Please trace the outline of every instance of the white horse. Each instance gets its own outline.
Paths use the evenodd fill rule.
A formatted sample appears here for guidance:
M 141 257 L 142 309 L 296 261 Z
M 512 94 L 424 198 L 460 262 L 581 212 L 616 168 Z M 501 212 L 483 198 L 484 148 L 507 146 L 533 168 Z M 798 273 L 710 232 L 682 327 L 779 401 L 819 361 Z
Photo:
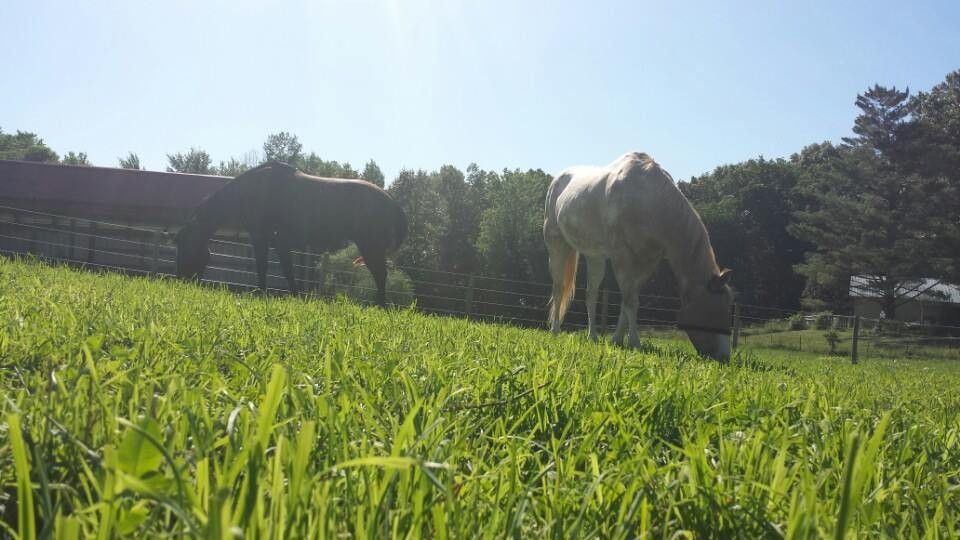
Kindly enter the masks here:
M 666 257 L 678 281 L 681 294 L 681 308 L 678 315 L 678 326 L 686 332 L 699 353 L 721 360 L 730 359 L 730 308 L 733 296 L 728 284 L 732 271 L 718 267 L 707 232 L 699 216 L 668 174 L 647 153 L 627 153 L 606 167 L 575 167 L 564 170 L 552 182 L 547 192 L 543 233 L 547 248 L 553 285 L 549 318 L 553 333 L 558 331 L 573 295 L 579 252 L 587 259 L 587 286 L 586 299 L 590 337 L 597 340 L 596 305 L 599 287 L 605 271 L 605 261 L 609 258 L 623 297 L 619 320 L 612 342 L 623 345 L 625 331 L 629 334 L 628 345 L 635 348 L 640 342 L 637 324 L 640 288 L 655 269 L 662 258 Z

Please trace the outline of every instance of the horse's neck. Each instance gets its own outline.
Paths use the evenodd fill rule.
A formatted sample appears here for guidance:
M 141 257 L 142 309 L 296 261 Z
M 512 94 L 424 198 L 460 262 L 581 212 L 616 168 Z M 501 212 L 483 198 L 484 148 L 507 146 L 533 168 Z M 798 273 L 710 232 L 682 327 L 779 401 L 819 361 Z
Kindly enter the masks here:
M 680 287 L 681 297 L 687 297 L 689 292 L 697 287 L 706 286 L 709 279 L 719 273 L 719 269 L 711 243 L 705 227 L 689 203 L 684 197 L 683 204 L 679 205 L 681 210 L 675 214 L 675 220 L 672 229 L 673 238 L 667 242 L 666 251 L 667 258 Z
M 233 204 L 232 197 L 234 190 L 229 185 L 216 193 L 199 208 L 196 214 L 195 225 L 197 232 L 207 238 L 213 236 L 217 230 L 235 220 L 234 212 L 236 211 L 237 205 Z

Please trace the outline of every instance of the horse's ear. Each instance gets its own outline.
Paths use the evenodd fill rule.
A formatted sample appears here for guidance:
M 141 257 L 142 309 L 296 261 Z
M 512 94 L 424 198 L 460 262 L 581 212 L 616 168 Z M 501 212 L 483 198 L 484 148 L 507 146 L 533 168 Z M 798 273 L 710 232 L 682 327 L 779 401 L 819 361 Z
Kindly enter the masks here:
M 724 291 L 724 287 L 728 285 L 732 276 L 732 270 L 724 268 L 719 274 L 712 277 L 711 278 L 708 283 L 708 290 L 714 293 L 719 293 Z

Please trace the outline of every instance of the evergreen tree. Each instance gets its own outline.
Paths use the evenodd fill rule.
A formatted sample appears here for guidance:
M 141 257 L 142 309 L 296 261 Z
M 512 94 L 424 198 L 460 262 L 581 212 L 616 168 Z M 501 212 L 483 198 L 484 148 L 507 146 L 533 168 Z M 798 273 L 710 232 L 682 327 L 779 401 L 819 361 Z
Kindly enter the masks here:
M 379 187 L 383 188 L 385 184 L 385 178 L 383 173 L 375 161 L 372 159 L 366 163 L 361 177 L 365 180 L 378 186 Z
M 910 102 L 913 121 L 910 125 L 909 154 L 904 167 L 911 172 L 922 175 L 930 180 L 931 203 L 939 205 L 935 215 L 942 217 L 942 228 L 936 238 L 938 254 L 953 255 L 945 272 L 946 277 L 955 283 L 960 283 L 960 261 L 956 255 L 960 252 L 960 174 L 960 69 L 947 75 L 943 82 L 933 87 L 930 91 L 917 94 Z
M 804 171 L 800 192 L 811 201 L 806 208 L 796 213 L 796 222 L 789 230 L 798 237 L 810 243 L 815 249 L 797 269 L 808 278 L 811 288 L 834 286 L 840 278 L 847 282 L 852 275 L 864 276 L 866 283 L 859 292 L 868 297 L 878 297 L 887 316 L 894 318 L 898 307 L 920 293 L 917 278 L 942 275 L 946 269 L 943 257 L 937 254 L 934 240 L 943 228 L 937 206 L 930 199 L 931 183 L 923 177 L 910 173 L 900 166 L 900 159 L 907 147 L 905 136 L 909 119 L 908 93 L 876 86 L 857 98 L 857 106 L 861 111 L 854 125 L 855 137 L 847 138 L 838 155 Z

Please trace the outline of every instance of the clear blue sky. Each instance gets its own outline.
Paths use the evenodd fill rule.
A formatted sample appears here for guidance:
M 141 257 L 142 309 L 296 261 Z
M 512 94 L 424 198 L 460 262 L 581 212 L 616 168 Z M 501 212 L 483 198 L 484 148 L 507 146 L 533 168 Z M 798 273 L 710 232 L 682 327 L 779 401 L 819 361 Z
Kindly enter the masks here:
M 36 132 L 58 152 L 85 151 L 96 165 L 116 166 L 118 157 L 135 150 L 149 169 L 164 169 L 167 154 L 201 146 L 217 161 L 260 149 L 266 134 L 283 130 L 297 134 L 306 149 L 358 167 L 374 157 L 390 179 L 402 168 L 434 169 L 447 163 L 463 168 L 472 161 L 487 169 L 540 167 L 552 174 L 571 164 L 605 164 L 628 150 L 646 150 L 679 180 L 755 156 L 784 157 L 813 141 L 837 140 L 851 131 L 856 94 L 874 83 L 926 90 L 960 65 L 960 2 L 758 1 L 754 2 L 443 0 L 408 0 L 252 2 L 244 0 L 86 1 L 4 0 L 0 3 L 0 125 L 7 133 L 18 129 Z

